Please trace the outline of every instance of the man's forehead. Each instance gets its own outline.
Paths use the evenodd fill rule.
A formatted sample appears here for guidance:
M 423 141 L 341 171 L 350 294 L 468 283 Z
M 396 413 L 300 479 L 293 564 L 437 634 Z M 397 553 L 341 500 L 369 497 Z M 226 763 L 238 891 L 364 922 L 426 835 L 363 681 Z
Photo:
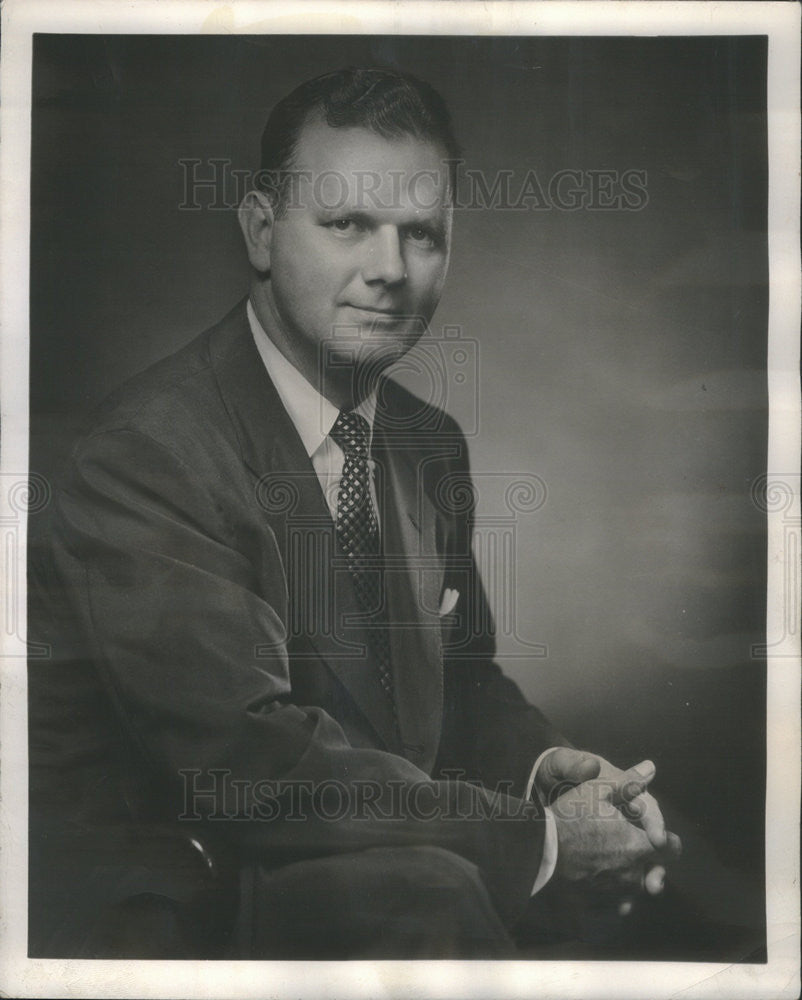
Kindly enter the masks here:
M 447 158 L 444 148 L 438 143 L 412 135 L 387 138 L 361 126 L 330 127 L 321 117 L 314 117 L 307 122 L 300 132 L 293 156 L 292 171 L 298 173 L 300 182 L 347 190 L 349 198 L 360 200 L 366 192 L 381 191 L 385 194 L 409 195 L 412 191 L 425 195 L 427 203 L 446 200 L 449 178 Z

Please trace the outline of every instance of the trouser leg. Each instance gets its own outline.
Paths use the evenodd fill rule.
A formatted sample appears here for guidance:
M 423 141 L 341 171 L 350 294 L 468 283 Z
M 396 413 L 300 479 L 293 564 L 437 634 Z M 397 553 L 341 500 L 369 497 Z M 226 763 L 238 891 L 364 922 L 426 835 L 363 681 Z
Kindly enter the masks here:
M 477 867 L 461 857 L 441 848 L 418 846 L 407 848 L 379 848 L 305 861 L 270 870 L 255 866 L 243 872 L 237 939 L 240 958 L 269 959 L 512 958 L 514 946 L 494 907 Z

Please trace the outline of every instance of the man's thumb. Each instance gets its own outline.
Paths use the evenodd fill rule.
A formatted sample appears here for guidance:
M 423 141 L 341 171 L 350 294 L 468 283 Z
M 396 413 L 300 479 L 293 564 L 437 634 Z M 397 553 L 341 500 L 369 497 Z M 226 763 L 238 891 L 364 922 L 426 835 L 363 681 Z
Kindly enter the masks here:
M 582 754 L 579 758 L 573 761 L 568 775 L 569 779 L 574 781 L 578 784 L 597 778 L 600 772 L 600 763 L 595 757 L 589 754 Z
M 586 753 L 569 748 L 562 747 L 554 750 L 546 757 L 541 768 L 540 777 L 541 787 L 552 795 L 557 791 L 564 791 L 568 788 L 597 777 L 600 770 L 600 765 L 598 761 L 592 754 Z

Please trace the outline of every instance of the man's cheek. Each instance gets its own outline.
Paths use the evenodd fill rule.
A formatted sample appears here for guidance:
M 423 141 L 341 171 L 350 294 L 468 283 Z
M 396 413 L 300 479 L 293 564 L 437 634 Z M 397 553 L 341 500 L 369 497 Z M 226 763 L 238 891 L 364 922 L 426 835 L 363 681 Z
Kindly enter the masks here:
M 430 289 L 422 302 L 420 311 L 424 319 L 427 321 L 431 318 L 436 309 L 441 297 L 442 289 L 442 282 L 435 287 Z

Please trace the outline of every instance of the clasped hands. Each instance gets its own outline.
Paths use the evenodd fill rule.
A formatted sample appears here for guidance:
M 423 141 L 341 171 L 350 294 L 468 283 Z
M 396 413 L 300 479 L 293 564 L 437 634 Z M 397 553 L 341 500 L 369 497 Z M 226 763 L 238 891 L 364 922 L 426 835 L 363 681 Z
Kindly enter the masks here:
M 632 911 L 633 893 L 642 892 L 655 896 L 662 891 L 665 877 L 664 863 L 681 854 L 681 841 L 677 835 L 667 830 L 658 802 L 646 790 L 656 773 L 653 762 L 645 761 L 623 772 L 600 756 L 570 748 L 558 748 L 545 757 L 538 771 L 536 782 L 541 795 L 550 807 L 555 818 L 558 838 L 557 874 L 572 882 L 582 882 L 616 892 L 619 897 L 619 912 L 622 916 Z

